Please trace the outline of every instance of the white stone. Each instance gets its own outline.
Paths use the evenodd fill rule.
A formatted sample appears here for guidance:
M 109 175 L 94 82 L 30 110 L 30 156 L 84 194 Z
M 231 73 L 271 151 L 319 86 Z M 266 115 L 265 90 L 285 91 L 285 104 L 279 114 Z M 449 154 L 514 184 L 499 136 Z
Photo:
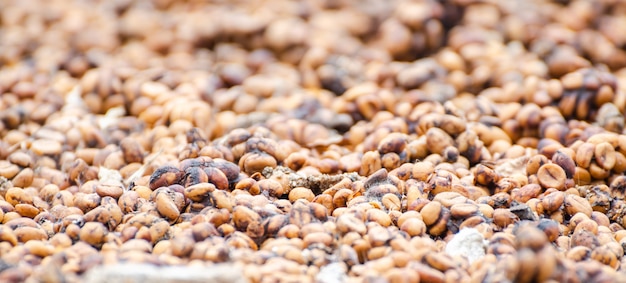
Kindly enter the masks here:
M 485 256 L 485 251 L 487 242 L 482 235 L 476 229 L 470 228 L 465 228 L 454 235 L 451 241 L 446 245 L 445 252 L 453 256 L 459 255 L 467 258 L 470 264 L 473 262 L 482 258 Z

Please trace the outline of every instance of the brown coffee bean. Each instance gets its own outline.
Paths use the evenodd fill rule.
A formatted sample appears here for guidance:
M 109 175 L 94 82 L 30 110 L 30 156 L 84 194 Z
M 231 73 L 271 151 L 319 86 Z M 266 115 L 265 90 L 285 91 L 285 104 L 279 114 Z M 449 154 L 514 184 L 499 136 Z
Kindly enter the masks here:
M 404 220 L 400 226 L 400 229 L 408 234 L 412 237 L 415 236 L 423 236 L 426 232 L 426 226 L 424 222 L 420 219 L 416 218 L 409 218 L 405 220 Z
M 400 155 L 396 153 L 390 152 L 391 153 L 387 153 L 382 156 L 381 157 L 381 166 L 386 169 L 390 171 L 395 169 L 399 167 L 403 164 L 403 159 Z
M 612 169 L 613 172 L 622 172 L 626 171 L 626 156 L 625 156 L 620 152 L 615 152 L 615 160 L 616 158 L 615 164 Z
M 25 167 L 29 167 L 34 163 L 33 159 L 28 153 L 21 151 L 16 151 L 8 156 L 6 159 L 12 163 L 24 168 Z
M 583 143 L 583 144 L 579 146 L 576 152 L 576 157 L 575 161 L 578 166 L 583 168 L 587 168 L 590 166 L 591 162 L 594 157 L 595 153 L 595 149 L 596 145 L 592 143 Z
M 405 134 L 399 133 L 391 133 L 381 140 L 378 145 L 378 151 L 382 154 L 391 153 L 391 152 L 400 154 L 405 148 L 407 144 L 407 138 Z
M 610 185 L 611 191 L 611 195 L 615 198 L 620 199 L 624 199 L 626 191 L 626 176 L 617 176 L 611 181 Z
M 541 204 L 543 209 L 546 213 L 550 214 L 561 209 L 562 206 L 566 197 L 566 193 L 558 191 L 555 191 L 541 198 Z
M 446 132 L 441 129 L 437 128 L 430 128 L 426 133 L 426 142 L 428 150 L 432 153 L 442 154 L 445 148 L 449 146 L 454 146 L 455 144 L 453 139 Z
M 34 176 L 34 172 L 32 169 L 28 168 L 24 168 L 16 175 L 15 175 L 11 181 L 15 187 L 21 187 L 25 188 L 31 185 L 33 181 Z
M 425 255 L 424 260 L 427 263 L 432 267 L 440 271 L 444 272 L 447 270 L 454 268 L 456 264 L 455 263 L 453 259 L 447 254 L 443 253 L 429 253 Z
M 595 160 L 599 166 L 606 170 L 611 170 L 614 166 L 616 161 L 615 154 L 615 149 L 609 142 L 603 142 L 595 145 L 594 154 Z
M 531 199 L 535 198 L 541 193 L 542 189 L 540 185 L 536 184 L 527 184 L 517 189 L 513 189 L 510 194 L 511 194 L 511 199 L 520 203 L 525 203 L 529 201 Z
M 515 233 L 516 247 L 518 250 L 528 248 L 536 252 L 542 249 L 548 242 L 548 237 L 544 232 L 537 228 L 533 226 L 529 225 L 523 225 L 517 228 L 514 233 Z
M 307 234 L 303 239 L 305 248 L 306 247 L 310 247 L 318 245 L 330 246 L 332 243 L 332 238 L 328 233 L 322 232 L 315 232 L 313 233 Z
M 566 153 L 565 153 L 563 149 L 558 149 L 552 157 L 552 162 L 556 164 L 562 168 L 565 172 L 566 176 L 568 179 L 572 178 L 575 172 L 575 170 L 576 166 L 574 161 L 571 156 Z
M 8 243 L 12 245 L 12 246 L 16 246 L 18 242 L 18 240 L 17 236 L 14 231 L 7 226 L 4 226 L 0 227 L 0 241 Z
M 620 136 L 615 133 L 607 132 L 602 132 L 598 133 L 595 133 L 588 138 L 587 142 L 597 145 L 601 143 L 607 142 L 614 148 L 618 146 L 619 142 L 619 137 Z
M 567 258 L 576 262 L 585 260 L 590 258 L 591 253 L 591 249 L 585 246 L 576 246 L 567 251 L 566 255 L 566 259 Z
M 591 252 L 590 258 L 600 262 L 601 263 L 609 266 L 614 269 L 618 267 L 619 263 L 618 255 L 613 252 L 608 246 L 605 245 L 594 248 Z
M 600 180 L 605 179 L 609 177 L 611 172 L 610 170 L 605 169 L 595 162 L 592 162 L 588 170 L 590 174 L 593 179 Z
M 388 212 L 389 211 L 400 211 L 401 209 L 401 201 L 396 194 L 390 193 L 388 193 L 382 196 L 381 202 Z
M 428 231 L 431 235 L 436 236 L 440 235 L 446 232 L 447 228 L 448 222 L 451 216 L 449 209 L 442 206 L 439 202 L 434 201 L 425 205 L 420 212 L 422 215 L 424 223 L 428 226 Z
M 579 212 L 581 212 L 587 216 L 591 216 L 592 211 L 592 207 L 586 199 L 579 196 L 574 195 L 570 194 L 567 194 L 563 202 L 565 210 L 569 215 L 573 215 Z
M 575 172 L 573 178 L 572 178 L 575 184 L 581 186 L 590 184 L 592 179 L 591 175 L 588 170 L 584 169 L 580 167 L 575 167 Z
M 34 206 L 29 204 L 16 204 L 15 207 L 15 212 L 16 212 L 20 215 L 26 217 L 33 218 L 39 214 L 40 210 Z
M 519 220 L 518 216 L 512 213 L 509 209 L 499 208 L 494 210 L 493 218 L 494 224 L 501 228 L 505 228 L 511 224 L 516 223 L 514 222 L 520 221 Z
M 580 213 L 577 213 L 571 217 L 568 226 L 568 228 L 573 231 L 578 224 L 586 220 L 589 220 L 589 217 L 583 213 L 582 212 L 578 212 Z
M 49 139 L 38 139 L 34 141 L 33 141 L 31 145 L 30 146 L 30 150 L 37 155 L 57 155 L 61 153 L 62 151 L 62 144 L 57 141 Z
M 466 219 L 472 216 L 477 215 L 480 213 L 478 205 L 471 203 L 459 203 L 455 204 L 450 207 L 450 211 L 453 218 L 460 219 Z
M 100 197 L 104 197 L 108 196 L 117 199 L 124 193 L 124 189 L 121 184 L 99 184 L 96 188 L 96 192 Z
M 565 171 L 561 167 L 556 164 L 545 164 L 538 169 L 537 176 L 540 184 L 545 188 L 555 188 L 561 190 L 565 190 L 565 182 L 567 178 Z
M 478 164 L 475 168 L 475 180 L 478 184 L 486 186 L 493 185 L 493 184 L 498 182 L 500 177 L 494 170 L 482 164 Z
M 594 249 L 598 246 L 600 245 L 600 244 L 597 238 L 593 233 L 586 230 L 580 230 L 577 232 L 572 234 L 571 241 L 570 246 L 571 244 L 571 248 L 579 246 L 583 246 L 593 250 Z
M 18 213 L 14 211 L 12 211 L 4 213 L 3 222 L 5 222 L 5 223 L 18 218 L 19 218 L 23 217 Z
M 0 163 L 0 176 L 5 177 L 3 178 L 11 179 L 15 176 L 20 172 L 20 167 L 7 161 Z
M 530 158 L 526 166 L 526 170 L 527 174 L 532 175 L 530 174 L 535 174 L 538 172 L 539 168 L 545 164 L 549 163 L 549 160 L 543 155 L 534 155 L 534 156 Z
M 313 202 L 314 198 L 316 197 L 314 193 L 309 189 L 304 187 L 297 187 L 292 189 L 291 189 L 289 193 L 289 201 L 294 202 L 299 199 L 305 199 L 309 201 L 309 202 Z
M 184 172 L 181 172 L 178 168 L 170 166 L 164 166 L 160 167 L 153 172 L 150 178 L 150 189 L 154 190 L 160 187 L 165 187 L 173 184 L 177 184 L 181 182 L 184 176 Z
M 150 194 L 151 196 L 152 191 L 149 187 L 140 185 L 138 186 L 133 187 L 133 191 L 137 192 L 140 198 L 146 200 L 150 199 Z
M 336 223 L 337 229 L 339 233 L 345 234 L 351 232 L 355 232 L 362 235 L 366 234 L 366 227 L 363 221 L 350 214 L 343 214 L 337 218 Z
M 426 225 L 431 225 L 435 223 L 439 218 L 442 210 L 443 210 L 442 204 L 439 202 L 430 202 L 424 206 L 420 212 L 421 215 L 423 220 Z
M 119 145 L 122 152 L 123 158 L 126 163 L 143 163 L 144 155 L 145 155 L 141 146 L 136 140 L 128 137 L 121 140 Z
M 202 183 L 205 183 L 209 181 L 209 177 L 207 173 L 200 167 L 194 166 L 190 167 L 188 167 L 184 172 L 184 179 L 180 181 L 184 183 L 180 184 L 186 187 L 187 187 Z M 170 184 L 170 186 L 173 185 L 177 185 L 175 184 Z
M 269 154 L 262 152 L 247 152 L 239 161 L 239 167 L 246 173 L 250 175 L 256 172 L 261 172 L 264 168 L 269 167 L 274 168 L 277 166 L 277 162 L 275 158 Z
M 588 218 L 581 221 L 576 224 L 574 229 L 574 233 L 578 232 L 580 230 L 585 230 L 591 232 L 595 235 L 599 234 L 598 233 L 598 226 L 596 222 Z
M 47 244 L 42 241 L 31 240 L 31 241 L 25 243 L 24 245 L 25 247 L 31 254 L 44 258 L 54 253 L 54 248 L 51 244 Z
M 443 191 L 445 192 L 438 193 L 433 199 L 433 201 L 437 201 L 441 203 L 444 207 L 449 208 L 456 204 L 469 203 L 470 201 L 464 196 L 459 193 L 455 192 Z
M 426 282 L 445 282 L 445 275 L 440 271 L 428 266 L 428 265 L 424 264 L 414 261 L 413 261 L 408 264 L 407 268 L 419 274 L 420 282 L 422 280 Z
M 597 211 L 593 211 L 590 218 L 598 224 L 598 226 L 602 226 L 609 227 L 611 223 L 607 215 L 604 213 Z
M 78 192 L 74 195 L 74 199 L 73 203 L 76 207 L 80 208 L 83 212 L 87 212 L 97 207 L 101 201 L 101 197 L 99 195 L 95 193 L 91 193 L 87 194 Z
M 608 186 L 604 185 L 600 185 L 591 187 L 587 194 L 587 199 L 591 206 L 594 211 L 598 211 L 602 213 L 607 213 L 611 206 L 612 198 L 610 194 L 611 192 Z
M 391 219 L 388 213 L 385 212 L 379 209 L 369 209 L 366 213 L 366 220 L 369 222 L 376 222 L 381 225 L 381 226 L 386 227 L 390 226 L 392 223 Z
M 104 225 L 98 222 L 87 222 L 80 230 L 80 240 L 84 241 L 93 246 L 100 246 L 103 242 L 105 237 L 108 232 Z
M 160 194 L 157 194 L 155 200 L 156 208 L 159 213 L 171 221 L 177 219 L 180 215 L 180 211 L 174 201 L 164 193 Z
M 210 194 L 210 197 L 211 201 L 215 207 L 222 209 L 226 209 L 228 211 L 232 211 L 235 204 L 231 194 L 230 195 L 227 191 L 217 190 Z
M 246 207 L 240 206 L 236 206 L 233 211 L 233 219 L 236 229 L 240 231 L 245 231 L 250 223 L 254 222 L 261 223 L 261 218 L 258 213 Z
M 7 190 L 5 194 L 5 198 L 7 202 L 13 206 L 22 203 L 28 204 L 32 204 L 33 202 L 33 197 L 28 194 L 24 189 L 17 187 L 12 187 Z
M 362 158 L 361 159 L 361 165 L 362 163 L 359 173 L 359 175 L 365 176 L 369 176 L 382 168 L 382 165 L 380 153 L 377 151 L 369 151 L 364 153 Z
M 212 183 L 208 183 L 204 182 L 206 183 L 201 183 L 190 186 L 185 188 L 184 191 L 184 196 L 189 199 L 195 202 L 201 202 L 205 200 L 210 194 L 216 190 L 216 188 Z
M 15 236 L 16 236 L 18 241 L 23 243 L 27 242 L 31 240 L 39 240 L 41 241 L 49 239 L 47 234 L 43 229 L 34 227 L 25 226 L 21 226 L 14 229 Z
M 413 165 L 412 177 L 416 179 L 425 182 L 431 174 L 435 171 L 435 167 L 432 163 L 428 162 L 418 162 Z
M 268 195 L 272 197 L 278 197 L 282 196 L 285 192 L 284 187 L 281 183 L 273 179 L 263 179 L 263 180 L 256 181 L 255 186 L 259 186 L 259 189 L 263 194 Z

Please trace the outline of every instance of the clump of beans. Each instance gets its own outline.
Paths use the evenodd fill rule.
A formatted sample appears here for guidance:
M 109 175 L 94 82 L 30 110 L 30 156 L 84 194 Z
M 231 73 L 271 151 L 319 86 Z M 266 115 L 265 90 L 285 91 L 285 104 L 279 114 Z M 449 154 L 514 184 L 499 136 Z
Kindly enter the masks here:
M 474 282 L 614 282 L 626 276 L 626 176 L 626 71 L 626 37 L 621 29 L 626 22 L 626 5 L 620 1 L 504 1 L 489 3 L 478 1 L 265 1 L 261 4 L 161 0 L 67 2 L 64 1 L 0 1 L 0 238 L 0 282 L 83 282 L 103 267 L 131 264 L 155 267 L 210 268 L 219 263 L 238 271 L 229 277 L 251 282 Z

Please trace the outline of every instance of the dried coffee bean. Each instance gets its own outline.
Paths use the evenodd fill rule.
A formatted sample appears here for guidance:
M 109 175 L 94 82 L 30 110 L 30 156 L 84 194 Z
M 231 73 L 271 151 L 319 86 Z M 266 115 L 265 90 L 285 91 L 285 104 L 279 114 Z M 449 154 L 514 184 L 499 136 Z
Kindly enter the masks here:
M 23 226 L 14 229 L 14 233 L 18 241 L 23 243 L 27 242 L 31 240 L 38 240 L 42 241 L 48 239 L 48 235 L 43 229 L 35 227 Z
M 545 188 L 555 188 L 561 190 L 565 189 L 566 182 L 567 177 L 565 171 L 559 165 L 555 164 L 546 164 L 541 166 L 537 172 L 537 176 L 540 184 Z
M 239 167 L 245 172 L 250 175 L 256 172 L 261 172 L 264 168 L 269 167 L 273 168 L 277 166 L 277 162 L 275 158 L 269 154 L 262 152 L 247 152 L 239 161 Z
M 122 150 L 124 161 L 127 163 L 143 163 L 144 155 L 143 149 L 142 149 L 140 144 L 135 140 L 131 138 L 123 138 L 120 143 L 120 149 Z
M 103 242 L 106 235 L 108 231 L 102 223 L 96 222 L 88 222 L 80 229 L 80 240 L 84 241 L 93 246 L 100 246 Z
M 207 183 L 209 180 L 208 174 L 200 167 L 196 167 L 195 166 L 187 168 L 184 172 L 184 177 L 185 178 L 180 181 L 183 182 L 184 187 L 187 187 L 202 183 Z M 172 185 L 174 184 L 169 184 Z
M 610 170 L 614 167 L 616 159 L 615 158 L 615 152 L 614 148 L 610 143 L 606 142 L 600 143 L 595 145 L 594 155 L 595 160 L 599 166 L 606 170 Z
M 151 174 L 149 185 L 150 183 L 150 189 L 154 190 L 160 187 L 165 187 L 173 184 L 177 184 L 181 182 L 185 176 L 185 173 L 180 171 L 178 168 L 169 166 L 160 167 Z
M 590 249 L 595 249 L 600 244 L 597 238 L 593 233 L 586 230 L 580 230 L 577 232 L 572 234 L 571 241 L 571 247 L 582 246 L 586 247 Z
M 502 208 L 499 208 L 494 210 L 493 218 L 494 224 L 501 228 L 505 228 L 511 224 L 516 223 L 514 222 L 520 221 L 519 220 L 518 216 L 511 212 L 510 210 Z
M 426 134 L 426 142 L 428 149 L 431 153 L 436 153 L 440 154 L 443 153 L 444 149 L 450 146 L 454 146 L 454 140 L 445 132 L 441 129 L 437 128 L 429 128 Z
M 552 161 L 564 170 L 567 178 L 569 179 L 572 178 L 575 172 L 575 168 L 576 166 L 574 161 L 571 156 L 567 154 L 562 150 L 557 150 L 553 156 L 552 157 Z
M 592 210 L 591 206 L 587 200 L 579 196 L 567 194 L 564 200 L 564 206 L 565 210 L 569 215 L 573 215 L 579 212 L 581 212 L 587 216 L 591 216 Z
M 588 168 L 590 165 L 592 160 L 593 160 L 595 153 L 595 149 L 596 145 L 592 143 L 583 143 L 583 144 L 579 146 L 576 152 L 576 160 L 575 160 L 578 166 L 584 168 Z
M 541 192 L 542 190 L 541 186 L 537 184 L 528 184 L 521 187 L 522 188 L 513 189 L 510 194 L 511 194 L 511 199 L 518 202 L 523 203 L 525 203 L 532 199 L 536 198 Z
M 124 189 L 121 184 L 117 185 L 118 184 L 101 184 L 96 187 L 96 193 L 101 197 L 107 197 L 105 196 L 111 197 L 115 199 L 117 199 L 124 193 Z
M 177 219 L 180 215 L 180 211 L 174 201 L 164 193 L 158 194 L 154 200 L 156 204 L 156 208 L 160 214 L 164 216 L 171 221 Z
M 345 234 L 351 232 L 355 232 L 362 235 L 366 233 L 366 227 L 362 220 L 359 219 L 350 214 L 343 214 L 337 218 L 336 224 L 337 228 L 340 233 Z

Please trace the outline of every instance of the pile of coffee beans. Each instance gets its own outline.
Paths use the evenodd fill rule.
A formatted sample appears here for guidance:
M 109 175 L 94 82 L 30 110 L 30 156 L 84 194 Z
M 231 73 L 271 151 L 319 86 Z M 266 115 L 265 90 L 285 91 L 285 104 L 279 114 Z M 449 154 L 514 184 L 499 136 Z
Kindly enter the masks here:
M 116 265 L 166 267 L 179 271 L 218 268 L 250 282 L 614 282 L 626 279 L 626 128 L 626 1 L 542 0 L 519 1 L 427 0 L 301 0 L 233 1 L 161 0 L 5 0 L 0 5 L 0 282 L 103 282 L 92 271 Z M 168 273 L 163 282 L 191 282 Z

